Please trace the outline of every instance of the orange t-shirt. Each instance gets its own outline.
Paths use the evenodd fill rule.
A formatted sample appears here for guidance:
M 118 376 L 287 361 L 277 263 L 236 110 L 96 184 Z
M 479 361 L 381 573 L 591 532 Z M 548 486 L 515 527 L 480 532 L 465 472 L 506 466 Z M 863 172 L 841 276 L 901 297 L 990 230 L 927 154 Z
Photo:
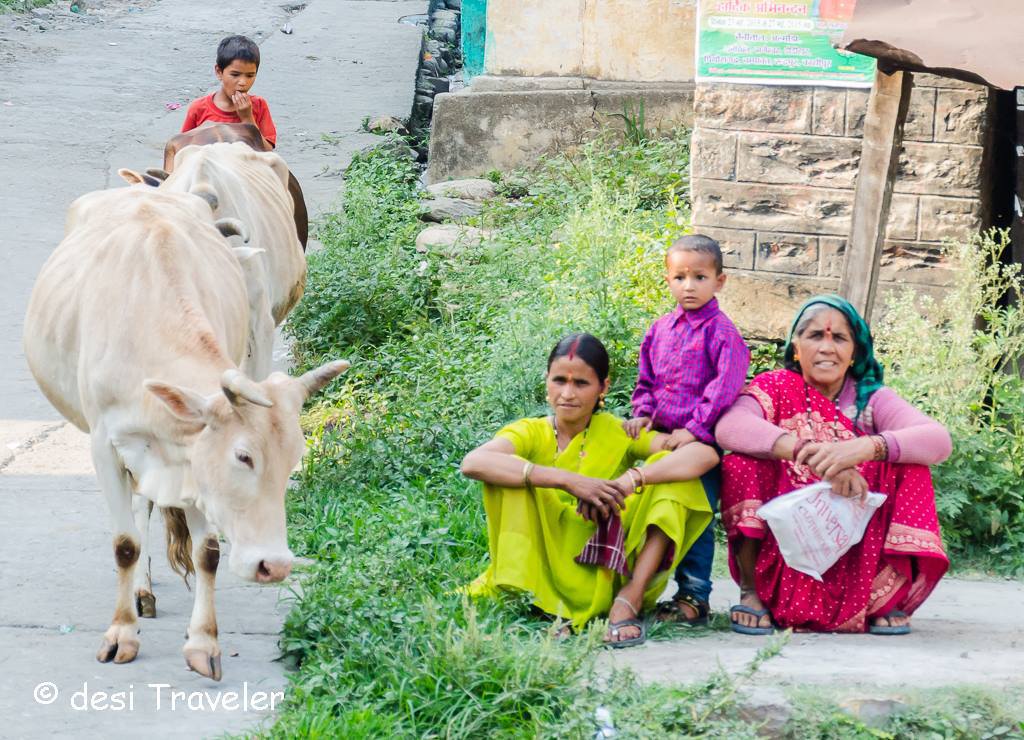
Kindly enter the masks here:
M 227 123 L 240 123 L 241 119 L 236 112 L 223 110 L 214 103 L 214 93 L 202 98 L 197 99 L 190 104 L 181 131 L 183 133 L 196 128 L 206 122 Z M 264 98 L 254 95 L 250 96 L 254 119 L 262 135 L 272 146 L 276 146 L 277 132 L 269 111 L 269 106 Z

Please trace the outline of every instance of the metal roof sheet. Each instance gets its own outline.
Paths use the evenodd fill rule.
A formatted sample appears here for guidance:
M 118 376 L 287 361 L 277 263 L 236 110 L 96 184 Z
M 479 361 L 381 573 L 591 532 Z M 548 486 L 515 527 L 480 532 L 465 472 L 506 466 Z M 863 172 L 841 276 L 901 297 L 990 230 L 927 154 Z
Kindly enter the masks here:
M 897 69 L 929 72 L 1006 89 L 1024 85 L 1024 0 L 857 0 L 853 17 L 840 44 L 842 48 L 877 58 L 882 71 Z

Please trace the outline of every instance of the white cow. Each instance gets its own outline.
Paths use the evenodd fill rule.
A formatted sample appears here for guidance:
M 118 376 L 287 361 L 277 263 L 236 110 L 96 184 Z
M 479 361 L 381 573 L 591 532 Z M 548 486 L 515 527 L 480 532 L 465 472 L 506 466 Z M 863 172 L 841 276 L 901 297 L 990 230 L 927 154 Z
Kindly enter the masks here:
M 123 169 L 120 174 L 129 182 L 157 184 L 163 192 L 193 192 L 205 198 L 221 222 L 232 223 L 246 246 L 236 246 L 235 252 L 242 266 L 249 303 L 249 333 L 246 356 L 240 367 L 246 375 L 260 381 L 270 375 L 273 359 L 274 331 L 303 295 L 306 273 L 304 249 L 297 236 L 293 198 L 289 188 L 289 171 L 283 159 L 273 152 L 256 151 L 248 144 L 238 141 L 186 146 L 174 153 L 172 174 L 163 173 L 156 180 Z M 135 520 L 142 537 L 141 568 L 137 569 L 135 579 L 135 597 L 139 616 L 156 617 L 156 599 L 152 588 L 148 531 L 152 506 L 137 500 L 134 505 Z
M 131 584 L 139 553 L 139 535 L 132 514 L 133 495 L 184 514 L 170 517 L 168 556 L 182 568 L 197 567 L 195 601 L 183 651 L 188 665 L 200 674 L 220 680 L 221 668 L 213 595 L 219 556 L 218 531 L 231 543 L 230 569 L 245 580 L 279 582 L 289 574 L 293 557 L 287 546 L 284 501 L 287 482 L 305 447 L 298 417 L 304 400 L 346 369 L 349 363 L 336 360 L 295 379 L 278 372 L 258 383 L 239 371 L 248 340 L 248 301 L 241 265 L 215 224 L 208 202 L 195 195 L 137 186 L 86 194 L 71 205 L 65 237 L 44 266 L 34 288 L 25 322 L 25 351 L 31 370 L 46 396 L 64 416 L 90 436 L 93 462 L 113 520 L 118 589 L 115 613 L 96 658 L 102 662 L 134 660 L 140 646 Z

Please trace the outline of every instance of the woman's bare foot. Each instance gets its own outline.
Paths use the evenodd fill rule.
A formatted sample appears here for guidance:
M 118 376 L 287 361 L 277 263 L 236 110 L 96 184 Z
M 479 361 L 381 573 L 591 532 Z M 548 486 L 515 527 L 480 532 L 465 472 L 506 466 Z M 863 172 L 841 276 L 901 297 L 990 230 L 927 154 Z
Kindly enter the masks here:
M 741 589 L 740 604 L 758 612 L 766 612 L 760 616 L 736 610 L 731 611 L 731 620 L 738 625 L 754 628 L 772 628 L 771 616 L 768 612 L 763 602 L 759 597 L 755 589 Z
M 609 624 L 638 618 L 642 599 L 642 594 L 638 597 L 629 594 L 628 586 L 620 591 L 613 603 L 608 616 Z M 617 634 L 613 635 L 611 626 L 604 638 L 604 642 L 616 642 L 638 638 L 641 634 L 641 628 L 632 624 L 616 628 Z

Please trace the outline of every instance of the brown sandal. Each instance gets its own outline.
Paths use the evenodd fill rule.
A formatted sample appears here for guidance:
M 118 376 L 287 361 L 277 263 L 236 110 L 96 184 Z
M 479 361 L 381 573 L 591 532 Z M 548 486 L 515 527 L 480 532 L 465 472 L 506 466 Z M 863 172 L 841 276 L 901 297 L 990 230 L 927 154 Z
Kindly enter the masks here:
M 710 604 L 688 593 L 678 593 L 669 601 L 658 604 L 657 618 L 659 622 L 682 624 L 690 626 L 706 626 L 709 620 L 710 610 Z M 686 617 L 682 607 L 683 603 L 696 611 L 696 617 Z

